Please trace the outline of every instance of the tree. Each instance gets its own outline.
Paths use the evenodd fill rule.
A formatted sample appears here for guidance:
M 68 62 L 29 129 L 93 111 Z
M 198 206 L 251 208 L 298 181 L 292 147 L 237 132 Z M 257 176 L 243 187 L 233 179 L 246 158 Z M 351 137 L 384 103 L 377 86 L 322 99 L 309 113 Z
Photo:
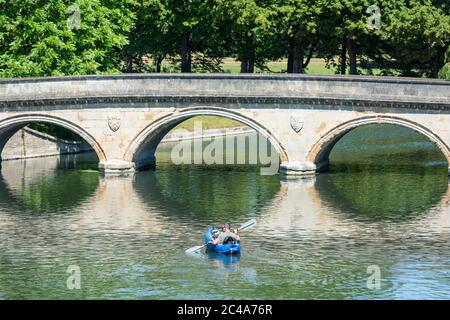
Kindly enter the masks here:
M 255 70 L 255 66 L 263 67 L 268 57 L 272 57 L 271 46 L 271 23 L 269 19 L 271 0 L 217 0 L 215 9 L 216 15 L 220 21 L 220 24 L 229 26 L 228 31 L 226 35 L 229 49 L 227 50 L 241 62 L 241 73 L 253 73 Z
M 401 75 L 410 76 L 429 76 L 436 78 L 445 64 L 445 54 L 450 44 L 450 17 L 439 7 L 434 6 L 431 0 L 403 0 L 398 2 L 398 6 L 389 12 L 388 16 L 388 22 L 383 29 L 383 39 L 389 46 L 388 50 L 389 58 L 385 59 L 385 65 L 399 71 Z
M 378 42 L 373 30 L 369 27 L 368 20 L 369 16 L 367 13 L 368 8 L 375 5 L 377 6 L 381 4 L 381 0 L 348 0 L 338 1 L 330 0 L 330 10 L 335 11 L 336 19 L 330 21 L 335 27 L 335 31 L 332 35 L 338 38 L 330 41 L 330 45 L 340 41 L 339 61 L 341 74 L 346 74 L 348 64 L 350 68 L 349 74 L 358 74 L 358 55 L 363 55 L 366 50 L 372 50 Z M 335 53 L 330 49 L 331 59 Z
M 126 62 L 126 72 L 142 72 L 147 70 L 148 66 L 148 59 L 151 57 L 154 63 L 154 68 L 156 72 L 161 72 L 162 66 L 162 62 L 168 55 L 173 54 L 176 50 L 173 43 L 167 40 L 172 36 L 169 33 L 170 24 L 169 17 L 171 13 L 165 5 L 165 2 L 160 0 L 140 0 L 135 2 L 131 9 L 136 17 L 132 28 L 128 34 L 129 43 L 123 50 L 124 59 Z
M 181 61 L 181 72 L 191 72 L 193 65 L 193 55 L 196 53 L 204 53 L 207 55 L 214 52 L 214 46 L 208 46 L 215 38 L 214 36 L 216 33 L 213 17 L 211 13 L 213 10 L 214 0 L 164 0 L 163 3 L 168 13 L 167 17 L 168 23 L 168 27 L 165 40 L 173 49 L 173 53 L 177 53 L 180 57 Z
M 272 40 L 273 46 L 282 50 L 279 53 L 279 58 L 288 56 L 287 73 L 303 73 L 314 53 L 317 45 L 319 41 L 317 29 L 320 23 L 321 1 L 307 0 L 283 0 L 272 4 L 268 14 L 270 22 L 276 36 Z
M 446 63 L 439 72 L 439 78 L 443 79 L 450 80 L 450 47 L 449 47 L 446 54 L 446 60 L 445 58 Z
M 16 1 L 0 0 L 0 77 L 47 76 L 74 74 L 112 73 L 120 71 L 121 58 L 117 53 L 127 42 L 126 32 L 132 27 L 133 15 L 127 8 L 134 0 L 117 1 L 111 0 L 79 0 L 75 2 L 64 0 L 28 0 Z

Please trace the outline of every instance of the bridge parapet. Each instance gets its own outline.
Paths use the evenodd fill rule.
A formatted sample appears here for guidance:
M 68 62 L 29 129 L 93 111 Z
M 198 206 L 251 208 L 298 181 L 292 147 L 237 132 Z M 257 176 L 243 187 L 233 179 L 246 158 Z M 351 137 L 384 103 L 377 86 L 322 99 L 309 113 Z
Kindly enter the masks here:
M 367 108 L 417 108 L 429 110 L 443 110 L 450 111 L 450 82 L 437 80 L 381 77 L 282 75 L 235 75 L 213 74 L 142 74 L 140 75 L 112 75 L 48 78 L 8 79 L 0 80 L 0 107 L 5 108 L 42 106 L 43 104 L 60 106 L 67 105 L 115 104 L 128 103 L 140 104 L 151 103 L 208 103 L 233 104 L 237 103 L 248 104 L 297 104 L 339 106 L 349 106 Z

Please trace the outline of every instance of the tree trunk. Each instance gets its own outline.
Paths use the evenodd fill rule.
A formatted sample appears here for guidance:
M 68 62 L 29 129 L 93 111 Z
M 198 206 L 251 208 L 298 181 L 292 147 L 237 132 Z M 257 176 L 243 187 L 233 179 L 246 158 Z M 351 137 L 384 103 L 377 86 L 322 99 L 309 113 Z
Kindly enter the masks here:
M 344 35 L 342 42 L 341 53 L 341 60 L 340 73 L 341 75 L 345 75 L 346 73 L 347 55 L 347 37 Z
M 156 71 L 157 73 L 161 73 L 162 66 L 162 62 L 164 59 L 164 57 L 160 56 L 156 56 L 154 60 L 155 61 Z
M 351 75 L 355 75 L 358 74 L 357 67 L 357 60 L 356 43 L 354 40 L 350 39 L 348 41 L 348 48 L 350 63 L 350 73 Z
M 251 37 L 247 37 L 246 40 L 245 52 L 244 53 L 240 60 L 241 60 L 241 73 L 254 73 L 255 65 L 255 58 L 256 54 L 255 49 L 253 42 L 253 40 Z
M 133 69 L 133 57 L 130 53 L 130 55 L 128 55 L 127 60 L 126 72 L 128 73 L 132 73 Z
M 249 48 L 249 54 L 248 69 L 248 73 L 254 73 L 255 69 L 255 55 L 256 55 L 254 46 L 252 44 Z
M 190 37 L 191 39 L 191 35 L 190 31 L 185 31 L 182 36 L 181 43 L 180 53 L 181 57 L 181 72 L 185 73 L 189 73 L 192 72 L 192 61 L 191 42 Z
M 248 71 L 248 60 L 246 58 L 242 58 L 244 59 L 241 62 L 241 71 L 239 72 L 243 73 L 247 73 Z
M 304 55 L 299 54 L 297 50 L 295 49 L 291 49 L 289 50 L 288 59 L 288 68 L 287 72 L 290 73 L 304 73 L 303 56 Z
M 440 49 L 432 59 L 431 77 L 434 78 L 438 78 L 439 74 L 439 72 L 446 62 L 445 61 L 445 55 L 446 49 L 444 48 Z
M 303 64 L 303 69 L 306 69 L 308 66 L 312 58 L 315 51 L 315 44 L 311 46 L 308 56 L 306 60 Z
M 293 67 L 293 73 L 304 73 L 303 62 L 303 56 L 301 56 L 294 60 Z
M 291 40 L 289 45 L 288 60 L 288 68 L 287 72 L 290 73 L 304 73 L 304 68 L 303 59 L 304 59 L 302 47 L 302 41 L 298 32 L 297 32 Z
M 289 48 L 288 55 L 287 69 L 287 73 L 293 73 L 293 66 L 294 56 L 291 50 L 291 48 Z

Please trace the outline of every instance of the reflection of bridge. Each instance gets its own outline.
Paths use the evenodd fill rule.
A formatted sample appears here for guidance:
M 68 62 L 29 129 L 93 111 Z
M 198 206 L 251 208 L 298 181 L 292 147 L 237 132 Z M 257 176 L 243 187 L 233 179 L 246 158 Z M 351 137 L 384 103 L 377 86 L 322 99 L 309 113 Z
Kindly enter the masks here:
M 439 147 L 450 163 L 450 82 L 427 80 L 351 77 L 338 77 L 227 75 L 118 75 L 103 76 L 0 80 L 0 148 L 20 128 L 31 122 L 48 122 L 65 127 L 77 133 L 91 145 L 100 159 L 100 168 L 106 171 L 126 171 L 146 167 L 154 163 L 154 153 L 159 142 L 174 126 L 187 119 L 199 115 L 214 115 L 227 117 L 242 122 L 268 138 L 280 155 L 282 162 L 280 170 L 288 174 L 304 174 L 327 169 L 328 157 L 332 148 L 341 137 L 354 128 L 371 123 L 388 123 L 408 127 L 426 136 Z
M 268 189 L 267 181 L 261 184 L 254 176 L 243 184 L 253 198 L 257 198 L 265 205 L 254 207 L 243 202 L 251 197 L 246 195 L 237 204 L 241 209 L 212 210 L 216 205 L 212 204 L 210 210 L 201 208 L 205 203 L 188 196 L 179 196 L 182 191 L 172 192 L 180 177 L 180 172 L 168 170 L 162 176 L 154 173 L 141 173 L 133 177 L 121 178 L 104 178 L 94 179 L 83 192 L 76 192 L 65 198 L 60 198 L 68 189 L 61 189 L 60 183 L 68 177 L 56 177 L 55 172 L 61 167 L 57 158 L 28 159 L 25 166 L 8 161 L 1 169 L 0 184 L 0 200 L 10 206 L 15 206 L 14 223 L 27 226 L 23 219 L 27 219 L 26 209 L 31 209 L 32 213 L 46 213 L 54 215 L 57 211 L 62 222 L 54 225 L 49 218 L 49 223 L 54 233 L 56 227 L 61 228 L 60 234 L 66 233 L 67 224 L 64 219 L 70 222 L 74 213 L 82 216 L 78 232 L 100 224 L 102 233 L 122 231 L 136 234 L 157 236 L 164 235 L 176 224 L 179 235 L 188 234 L 197 227 L 207 225 L 211 221 L 219 221 L 226 218 L 232 221 L 244 221 L 250 214 L 258 219 L 258 227 L 270 236 L 278 237 L 282 234 L 291 234 L 297 232 L 303 236 L 324 235 L 353 236 L 377 239 L 391 233 L 393 237 L 401 237 L 405 230 L 420 230 L 422 234 L 433 233 L 448 237 L 450 206 L 450 188 L 444 184 L 430 189 L 430 194 L 420 199 L 414 199 L 407 205 L 401 203 L 394 209 L 398 211 L 397 218 L 393 216 L 372 217 L 367 214 L 373 201 L 369 200 L 365 206 L 356 199 L 347 197 L 352 195 L 340 192 L 326 176 L 306 178 L 287 178 L 280 181 L 277 177 Z M 44 195 L 54 178 L 61 194 L 56 189 L 46 203 L 38 203 L 43 206 L 40 210 L 26 201 L 27 189 L 38 183 L 47 176 L 47 184 L 45 188 L 36 190 Z M 383 183 L 387 190 L 400 187 L 403 182 L 390 179 Z M 217 188 L 224 190 L 230 185 L 230 180 L 205 181 L 212 184 L 218 184 Z M 370 192 L 361 181 L 359 185 L 365 198 Z M 412 175 L 407 178 L 423 181 L 430 177 Z M 392 213 L 389 206 L 379 212 Z M 244 193 L 239 190 L 232 190 L 236 195 Z M 409 200 L 400 194 L 398 199 Z M 197 180 L 194 184 L 205 184 Z M 34 228 L 35 224 L 29 224 L 29 228 Z M 448 179 L 441 177 L 444 183 Z M 204 192 L 199 196 L 205 196 Z

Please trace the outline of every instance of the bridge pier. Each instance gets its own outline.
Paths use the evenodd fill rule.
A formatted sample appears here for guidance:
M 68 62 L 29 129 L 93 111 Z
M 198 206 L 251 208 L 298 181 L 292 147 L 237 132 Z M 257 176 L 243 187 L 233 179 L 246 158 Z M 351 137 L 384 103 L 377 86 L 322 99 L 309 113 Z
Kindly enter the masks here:
M 310 162 L 291 161 L 289 162 L 282 162 L 279 169 L 280 173 L 281 173 L 285 175 L 315 175 L 317 171 L 317 167 L 314 163 Z
M 109 160 L 107 161 L 99 162 L 98 167 L 100 171 L 106 174 L 126 174 L 135 172 L 135 164 L 132 162 L 125 161 L 121 160 Z

